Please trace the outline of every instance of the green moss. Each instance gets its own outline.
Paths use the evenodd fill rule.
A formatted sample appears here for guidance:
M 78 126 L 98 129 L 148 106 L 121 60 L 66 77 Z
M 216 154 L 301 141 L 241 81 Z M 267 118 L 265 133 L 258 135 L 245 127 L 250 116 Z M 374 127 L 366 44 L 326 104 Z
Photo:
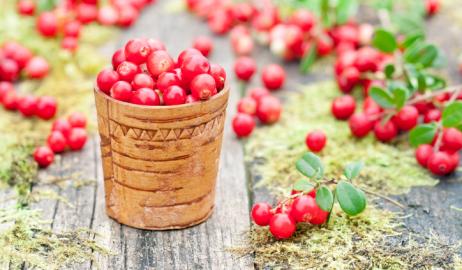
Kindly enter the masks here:
M 256 186 L 264 186 L 279 194 L 286 194 L 291 185 L 302 176 L 294 168 L 295 161 L 306 151 L 305 137 L 308 132 L 317 129 L 323 130 L 327 134 L 328 140 L 327 145 L 320 155 L 327 170 L 326 175 L 334 177 L 342 174 L 343 166 L 352 161 L 360 160 L 364 161 L 365 166 L 358 180 L 359 184 L 372 190 L 388 194 L 395 194 L 404 193 L 414 186 L 436 185 L 437 181 L 416 163 L 412 150 L 405 142 L 407 138 L 403 137 L 391 145 L 378 142 L 372 136 L 359 140 L 351 136 L 347 122 L 337 121 L 331 116 L 330 107 L 332 99 L 340 94 L 333 83 L 322 83 L 308 87 L 297 93 L 291 94 L 285 104 L 282 119 L 278 124 L 257 129 L 245 145 L 246 158 L 247 162 L 252 163 L 251 168 L 254 175 L 261 175 L 261 179 Z

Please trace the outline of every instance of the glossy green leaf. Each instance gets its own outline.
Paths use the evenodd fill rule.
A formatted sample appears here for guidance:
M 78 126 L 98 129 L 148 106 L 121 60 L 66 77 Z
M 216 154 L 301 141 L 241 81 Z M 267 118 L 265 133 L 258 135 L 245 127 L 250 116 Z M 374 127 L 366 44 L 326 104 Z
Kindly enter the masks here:
M 393 91 L 393 96 L 394 102 L 396 109 L 400 109 L 405 105 L 407 100 L 408 100 L 409 95 L 407 90 L 404 88 L 398 88 Z
M 337 185 L 336 189 L 336 193 L 337 199 L 342 210 L 350 216 L 354 216 L 359 214 L 364 211 L 367 203 L 365 195 L 363 191 L 357 188 L 350 183 L 345 181 L 340 181 Z
M 422 32 L 419 32 L 415 33 L 408 35 L 404 41 L 403 40 L 402 47 L 407 48 L 408 48 L 414 44 L 415 42 L 419 42 L 424 40 L 425 38 L 425 34 Z
M 353 162 L 347 165 L 344 170 L 344 175 L 345 175 L 347 179 L 351 180 L 359 176 L 360 172 L 362 169 L 364 165 L 365 164 L 361 161 L 357 161 L 359 162 Z
M 412 146 L 416 147 L 422 144 L 426 144 L 431 143 L 437 131 L 437 127 L 435 123 L 432 123 L 428 124 L 422 124 L 418 126 L 411 130 L 409 134 L 409 139 Z
M 442 114 L 442 122 L 444 127 L 454 127 L 458 126 L 462 124 L 462 102 L 458 101 L 452 103 L 444 109 L 443 113 Z
M 303 57 L 300 63 L 300 72 L 304 74 L 306 74 L 310 69 L 314 63 L 317 58 L 317 45 L 315 44 L 314 43 Z
M 393 75 L 395 71 L 395 66 L 393 64 L 389 64 L 385 66 L 384 72 L 387 79 L 392 79 Z
M 393 96 L 390 93 L 383 89 L 379 87 L 374 86 L 370 89 L 369 93 L 373 100 L 377 102 L 381 107 L 386 108 L 393 108 L 395 107 L 394 100 Z
M 317 189 L 316 194 L 316 202 L 319 207 L 323 210 L 329 212 L 331 211 L 333 206 L 334 200 L 333 194 L 330 189 L 326 186 L 322 186 Z
M 375 33 L 375 34 L 372 41 L 373 46 L 383 52 L 390 53 L 394 52 L 397 48 L 398 47 L 396 39 L 394 35 L 390 32 L 384 29 L 378 29 Z
M 358 1 L 356 0 L 339 0 L 336 9 L 336 23 L 340 25 L 346 23 L 351 17 L 357 13 L 358 7 Z
M 294 184 L 293 189 L 293 190 L 307 192 L 311 191 L 314 187 L 314 185 L 310 183 L 307 179 L 300 179 Z
M 296 166 L 297 170 L 307 177 L 312 178 L 314 177 L 319 178 L 323 176 L 324 172 L 324 168 L 321 161 L 319 157 L 314 154 L 310 152 L 309 152 L 305 154 L 304 153 L 303 157 L 296 162 Z

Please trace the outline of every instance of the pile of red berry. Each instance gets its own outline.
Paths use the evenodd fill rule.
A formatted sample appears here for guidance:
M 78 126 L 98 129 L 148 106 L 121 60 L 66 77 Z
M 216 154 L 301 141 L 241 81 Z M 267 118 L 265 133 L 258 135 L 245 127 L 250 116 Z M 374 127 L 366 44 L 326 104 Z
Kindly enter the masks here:
M 52 38 L 62 36 L 61 47 L 70 51 L 75 51 L 78 46 L 78 39 L 83 25 L 95 22 L 107 26 L 116 25 L 120 27 L 129 27 L 137 20 L 141 11 L 150 4 L 154 2 L 153 0 L 113 0 L 109 1 L 89 0 L 67 0 L 63 1 L 58 1 L 58 3 L 51 11 L 47 11 L 37 14 L 36 27 L 38 31 L 42 36 Z M 18 13 L 25 16 L 34 16 L 36 12 L 36 1 L 28 0 L 20 0 L 17 5 Z
M 86 118 L 82 113 L 74 112 L 65 119 L 65 118 L 54 120 L 51 131 L 48 137 L 46 146 L 41 146 L 36 148 L 33 154 L 35 160 L 40 167 L 48 167 L 53 162 L 55 153 L 61 153 L 68 149 L 72 151 L 76 151 L 80 150 L 84 147 L 87 140 L 87 134 L 86 129 L 87 122 Z
M 103 92 L 118 100 L 135 104 L 152 106 L 165 105 L 177 105 L 210 99 L 225 87 L 226 72 L 220 65 L 211 63 L 201 52 L 193 48 L 189 48 L 181 52 L 175 61 L 166 50 L 164 44 L 157 40 L 151 39 L 134 39 L 128 41 L 124 47 L 116 51 L 112 58 L 112 68 L 106 69 L 100 72 L 97 78 L 97 87 Z
M 258 203 L 253 206 L 251 213 L 252 220 L 259 226 L 268 226 L 271 233 L 276 239 L 286 239 L 291 237 L 296 230 L 296 223 L 309 223 L 315 225 L 319 225 L 323 224 L 328 220 L 329 212 L 323 210 L 316 204 L 316 192 L 314 189 L 307 194 L 301 193 L 297 191 L 292 191 L 293 196 L 273 208 L 268 203 Z
M 22 71 L 26 78 L 33 79 L 41 79 L 48 75 L 49 69 L 49 63 L 43 58 L 35 55 L 27 48 L 19 43 L 12 41 L 4 42 L 0 47 L 0 81 L 4 81 L 13 82 L 19 79 Z

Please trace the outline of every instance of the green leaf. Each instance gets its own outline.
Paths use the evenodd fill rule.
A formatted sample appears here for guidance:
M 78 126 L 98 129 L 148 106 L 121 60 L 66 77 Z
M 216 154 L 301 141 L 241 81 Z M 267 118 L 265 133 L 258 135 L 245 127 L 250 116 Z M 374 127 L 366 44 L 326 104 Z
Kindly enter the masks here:
M 310 48 L 305 54 L 302 59 L 300 63 L 300 72 L 304 74 L 306 74 L 310 69 L 314 63 L 317 57 L 317 45 L 313 43 Z
M 422 144 L 426 144 L 431 143 L 437 131 L 437 127 L 435 123 L 432 123 L 428 124 L 423 124 L 419 125 L 410 131 L 409 136 L 410 142 L 413 147 L 416 147 Z
M 311 191 L 314 187 L 314 185 L 307 181 L 309 180 L 305 179 L 300 179 L 302 180 L 298 180 L 293 186 L 293 190 L 307 192 Z
M 316 202 L 319 207 L 323 210 L 329 212 L 331 211 L 333 206 L 334 200 L 333 194 L 330 189 L 326 186 L 322 185 L 324 186 L 319 187 L 316 192 Z
M 462 102 L 458 101 L 452 103 L 444 109 L 443 113 L 442 114 L 442 122 L 444 127 L 454 127 L 458 126 L 462 124 Z
M 425 38 L 425 34 L 422 32 L 419 32 L 415 33 L 408 35 L 404 41 L 403 41 L 402 45 L 404 48 L 408 48 L 414 44 L 416 42 L 423 41 Z
M 390 53 L 394 52 L 397 48 L 398 47 L 396 39 L 394 35 L 390 32 L 384 29 L 378 29 L 375 33 L 374 37 L 372 41 L 373 46 L 383 52 Z
M 396 107 L 398 110 L 402 108 L 405 104 L 409 97 L 408 91 L 406 89 L 402 88 L 395 88 L 393 92 L 394 103 Z
M 52 10 L 57 4 L 58 0 L 39 0 L 38 3 L 37 7 L 40 12 Z
M 366 204 L 366 199 L 365 195 L 363 191 L 357 188 L 350 183 L 345 181 L 341 181 L 337 184 L 336 191 L 337 199 L 342 210 L 350 216 L 354 216 L 359 214 L 365 210 Z
M 358 1 L 356 0 L 339 0 L 339 1 L 336 8 L 336 23 L 340 25 L 345 24 L 351 17 L 357 13 L 358 7 Z
M 377 102 L 381 107 L 386 108 L 393 108 L 395 107 L 394 100 L 393 96 L 390 93 L 383 89 L 379 87 L 374 86 L 370 89 L 369 93 L 373 100 Z
M 324 172 L 324 169 L 321 161 L 319 157 L 314 154 L 310 152 L 304 154 L 303 157 L 296 162 L 296 169 L 304 175 L 310 178 L 315 177 L 319 178 L 323 176 Z
M 436 90 L 445 88 L 447 85 L 446 80 L 443 78 L 439 76 L 430 74 L 426 74 L 424 75 L 425 79 L 426 88 L 433 90 Z
M 393 75 L 395 71 L 395 66 L 393 64 L 389 64 L 385 66 L 384 72 L 387 79 L 392 79 Z
M 362 169 L 364 165 L 365 164 L 361 161 L 357 161 L 359 162 L 353 162 L 349 164 L 345 167 L 344 174 L 345 175 L 347 179 L 351 180 L 359 176 L 360 172 Z

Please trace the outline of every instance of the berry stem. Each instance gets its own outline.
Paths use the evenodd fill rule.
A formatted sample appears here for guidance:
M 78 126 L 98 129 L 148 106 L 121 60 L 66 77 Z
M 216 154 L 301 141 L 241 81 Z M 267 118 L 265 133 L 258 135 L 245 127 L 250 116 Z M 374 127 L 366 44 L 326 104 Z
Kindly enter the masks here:
M 407 208 L 402 204 L 395 200 L 389 197 L 375 192 L 367 189 L 363 187 L 360 188 L 366 193 L 374 196 L 379 197 L 390 202 L 390 203 L 394 204 L 399 207 L 403 209 Z
M 454 93 L 451 98 L 453 102 L 457 97 L 459 95 L 455 95 L 455 93 L 459 93 L 462 88 L 462 85 L 456 85 L 454 86 L 448 87 L 446 88 L 431 92 L 426 93 L 423 95 L 416 97 L 412 99 L 408 102 L 408 105 L 412 105 L 419 102 L 424 101 L 426 101 L 435 97 L 441 94 L 448 93 Z

